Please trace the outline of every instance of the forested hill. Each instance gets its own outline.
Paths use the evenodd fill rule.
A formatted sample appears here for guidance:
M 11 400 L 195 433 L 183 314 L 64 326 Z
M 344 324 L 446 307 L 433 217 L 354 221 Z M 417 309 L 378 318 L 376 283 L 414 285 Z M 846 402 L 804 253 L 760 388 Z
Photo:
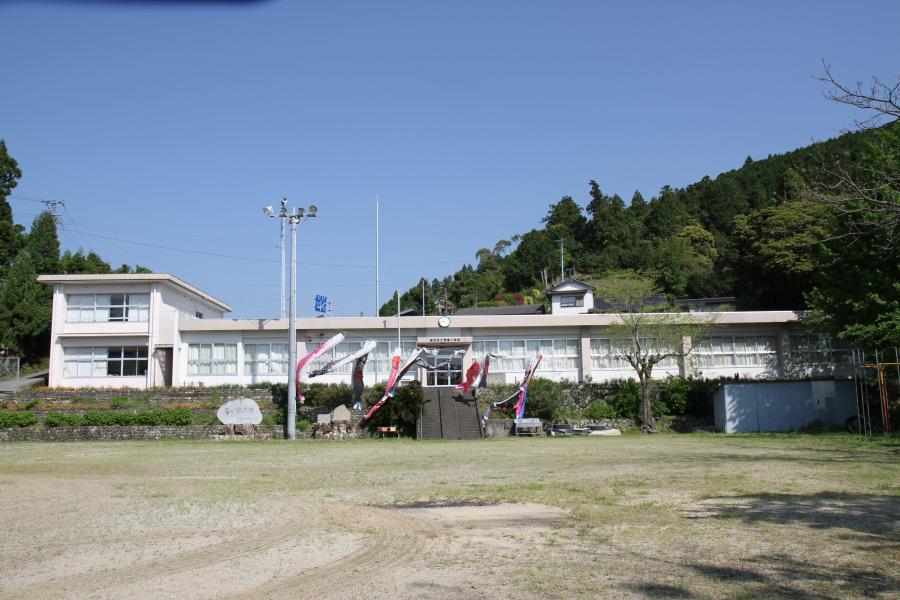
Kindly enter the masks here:
M 564 240 L 566 272 L 597 282 L 609 277 L 631 274 L 653 279 L 660 290 L 675 297 L 736 296 L 741 309 L 793 309 L 805 307 L 805 294 L 813 290 L 832 249 L 818 242 L 832 237 L 840 225 L 825 203 L 811 199 L 830 185 L 834 168 L 851 171 L 869 163 L 873 152 L 886 145 L 896 155 L 900 122 L 882 128 L 852 133 L 760 161 L 747 158 L 742 167 L 680 188 L 665 187 L 647 202 L 638 191 L 628 200 L 604 193 L 601 183 L 590 181 L 586 196 L 577 199 L 567 196 L 552 204 L 540 227 L 475 251 L 476 262 L 441 280 L 420 281 L 401 298 L 402 307 L 421 306 L 422 285 L 426 287 L 426 310 L 433 315 L 444 300 L 451 310 L 462 307 L 545 301 L 544 289 L 560 278 L 560 239 Z M 383 315 L 393 314 L 397 308 L 393 299 L 380 308 Z

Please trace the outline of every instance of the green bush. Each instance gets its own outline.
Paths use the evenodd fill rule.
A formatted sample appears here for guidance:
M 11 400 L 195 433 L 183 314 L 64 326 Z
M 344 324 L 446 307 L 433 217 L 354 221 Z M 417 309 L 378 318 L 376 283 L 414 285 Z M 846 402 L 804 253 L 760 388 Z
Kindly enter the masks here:
M 371 432 L 375 432 L 379 426 L 396 426 L 400 434 L 411 437 L 415 436 L 417 420 L 421 411 L 423 399 L 422 385 L 417 381 L 413 381 L 399 387 L 394 397 L 387 400 L 385 404 L 376 412 L 370 420 L 365 422 L 365 427 Z M 367 394 L 368 406 L 371 407 L 383 395 L 385 384 L 378 384 L 366 390 Z
M 17 428 L 33 426 L 37 423 L 37 419 L 32 413 L 24 411 L 18 411 L 16 412 L 0 412 L 0 428 Z
M 530 381 L 527 390 L 524 417 L 529 418 L 536 417 L 546 421 L 557 421 L 571 416 L 573 411 L 567 388 L 571 384 L 540 378 L 536 378 Z M 509 401 L 514 404 L 516 400 Z
M 615 409 L 605 400 L 599 399 L 592 402 L 582 413 L 584 418 L 593 420 L 612 419 L 619 417 L 619 415 Z
M 191 413 L 189 409 L 157 409 L 135 413 L 102 411 L 86 411 L 83 415 L 56 413 L 48 413 L 44 422 L 45 427 L 111 426 L 186 426 L 192 423 Z

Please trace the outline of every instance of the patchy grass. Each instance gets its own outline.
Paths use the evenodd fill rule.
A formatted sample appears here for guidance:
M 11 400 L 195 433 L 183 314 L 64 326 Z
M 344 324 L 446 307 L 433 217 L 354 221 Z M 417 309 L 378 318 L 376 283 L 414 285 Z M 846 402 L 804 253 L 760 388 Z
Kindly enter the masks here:
M 316 597 L 641 598 L 810 598 L 895 597 L 900 589 L 900 444 L 895 440 L 861 440 L 845 435 L 731 435 L 701 435 L 497 439 L 468 442 L 373 440 L 354 442 L 267 442 L 257 443 L 157 442 L 6 444 L 0 446 L 0 519 L 0 596 L 68 597 L 143 595 L 202 597 L 235 593 L 295 597 L 298 589 L 316 591 Z M 240 580 L 228 580 L 236 560 L 256 568 Z M 353 568 L 355 576 L 331 588 L 331 573 Z M 321 570 L 309 566 L 313 555 L 322 558 Z

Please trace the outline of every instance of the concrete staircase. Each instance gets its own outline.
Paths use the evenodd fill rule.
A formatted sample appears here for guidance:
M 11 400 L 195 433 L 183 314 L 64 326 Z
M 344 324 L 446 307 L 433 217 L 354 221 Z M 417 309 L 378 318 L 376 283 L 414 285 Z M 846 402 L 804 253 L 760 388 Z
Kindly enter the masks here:
M 477 439 L 483 436 L 476 402 L 472 397 L 464 398 L 458 390 L 448 387 L 440 388 L 425 388 L 423 405 L 417 425 L 417 439 Z

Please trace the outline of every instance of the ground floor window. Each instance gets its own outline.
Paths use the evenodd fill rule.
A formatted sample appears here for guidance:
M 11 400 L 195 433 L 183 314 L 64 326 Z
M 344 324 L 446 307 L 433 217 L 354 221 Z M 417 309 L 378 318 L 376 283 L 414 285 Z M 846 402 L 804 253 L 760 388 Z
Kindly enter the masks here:
M 555 339 L 501 339 L 479 340 L 473 341 L 472 351 L 476 360 L 483 360 L 484 356 L 489 353 L 501 356 L 499 360 L 491 361 L 491 372 L 506 372 L 521 373 L 526 369 L 528 361 L 539 352 L 543 356 L 538 371 L 568 371 L 577 370 L 580 365 L 580 340 L 576 338 L 557 338 Z
M 289 345 L 282 343 L 249 343 L 244 345 L 244 375 L 283 375 L 288 373 L 288 355 Z
M 211 344 L 188 344 L 188 375 L 237 375 L 237 343 L 215 343 Z
M 791 352 L 791 361 L 799 364 L 836 364 L 852 362 L 852 351 L 850 347 L 826 334 L 792 334 L 790 338 Z
M 365 374 L 374 374 L 378 380 L 386 380 L 390 372 L 393 353 L 397 346 L 397 340 L 376 341 L 376 346 L 368 356 L 365 368 Z M 326 364 L 331 361 L 355 352 L 363 346 L 365 340 L 346 340 L 340 343 L 317 359 L 314 365 L 308 365 L 305 371 L 307 373 Z M 401 341 L 401 361 L 405 361 L 417 346 L 416 341 Z M 334 370 L 334 374 L 352 374 L 353 363 L 349 363 Z M 411 368 L 404 379 L 415 379 L 418 374 L 417 368 Z M 307 352 L 314 350 L 319 345 L 307 340 Z
M 610 369 L 620 370 L 633 368 L 624 357 L 625 351 L 624 341 L 610 338 L 592 338 L 590 342 L 591 346 L 591 358 L 592 368 L 597 370 Z M 666 349 L 656 348 L 656 341 L 650 338 L 640 339 L 641 347 L 650 353 L 657 354 L 666 352 Z M 679 365 L 675 358 L 670 356 L 655 365 L 664 368 L 674 368 Z
M 777 356 L 777 338 L 773 336 L 712 336 L 700 343 L 692 352 L 692 364 L 696 367 L 768 366 L 776 366 L 778 361 Z
M 142 376 L 146 375 L 148 360 L 147 346 L 125 346 L 123 347 L 77 347 L 64 349 L 64 377 L 91 377 Z

